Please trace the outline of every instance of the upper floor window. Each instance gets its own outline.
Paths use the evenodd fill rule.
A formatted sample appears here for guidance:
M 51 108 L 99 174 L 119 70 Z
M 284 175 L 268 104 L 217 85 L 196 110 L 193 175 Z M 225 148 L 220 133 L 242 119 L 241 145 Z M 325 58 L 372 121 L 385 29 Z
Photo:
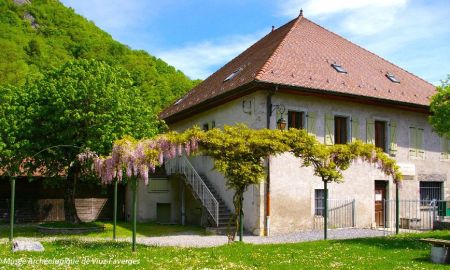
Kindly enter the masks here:
M 385 152 L 387 152 L 387 127 L 386 122 L 382 121 L 375 121 L 375 146 L 382 149 Z
M 212 129 L 215 128 L 215 121 L 211 121 L 207 123 L 204 123 L 202 128 L 203 128 L 204 131 L 207 131 Z
M 304 117 L 305 119 L 305 114 L 304 112 L 294 111 L 289 110 L 288 113 L 288 128 L 292 128 L 301 129 L 305 128 Z
M 349 139 L 349 117 L 335 116 L 334 119 L 335 128 L 334 129 L 334 143 L 337 144 L 344 144 L 348 143 Z

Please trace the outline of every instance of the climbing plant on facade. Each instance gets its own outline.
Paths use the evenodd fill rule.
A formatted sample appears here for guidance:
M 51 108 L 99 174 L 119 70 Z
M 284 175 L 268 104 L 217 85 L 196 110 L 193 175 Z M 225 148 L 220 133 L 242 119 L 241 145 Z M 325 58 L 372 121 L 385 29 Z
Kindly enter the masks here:
M 305 130 L 291 129 L 287 131 L 262 129 L 258 130 L 251 129 L 242 124 L 235 126 L 226 126 L 222 129 L 214 129 L 207 131 L 203 131 L 196 127 L 187 130 L 182 133 L 171 132 L 157 136 L 151 139 L 138 140 L 128 137 L 115 142 L 110 155 L 106 157 L 99 157 L 91 152 L 86 152 L 78 156 L 81 161 L 92 160 L 94 170 L 103 183 L 110 183 L 115 179 L 122 180 L 124 172 L 128 178 L 137 177 L 148 183 L 148 171 L 154 171 L 156 166 L 163 165 L 165 159 L 170 159 L 184 154 L 188 155 L 197 152 L 214 159 L 214 168 L 226 177 L 226 186 L 234 192 L 233 200 L 235 211 L 230 223 L 236 225 L 230 234 L 233 240 L 238 228 L 242 226 L 243 203 L 244 193 L 250 185 L 261 183 L 264 179 L 265 169 L 264 158 L 286 152 L 290 152 L 301 160 L 303 166 L 313 166 L 315 175 L 321 178 L 324 184 L 343 181 L 343 171 L 349 168 L 353 161 L 368 162 L 375 165 L 387 175 L 392 177 L 396 182 L 401 180 L 401 174 L 394 160 L 372 145 L 363 143 L 359 141 L 348 144 L 327 146 L 319 143 L 315 137 L 309 134 Z

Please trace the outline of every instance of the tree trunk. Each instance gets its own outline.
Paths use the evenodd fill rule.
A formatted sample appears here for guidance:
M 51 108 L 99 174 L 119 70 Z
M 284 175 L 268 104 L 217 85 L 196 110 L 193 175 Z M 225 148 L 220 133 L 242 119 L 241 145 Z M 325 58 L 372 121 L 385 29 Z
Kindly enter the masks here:
M 75 161 L 69 168 L 66 180 L 65 192 L 64 197 L 64 201 L 65 221 L 73 224 L 77 224 L 81 222 L 77 214 L 75 203 L 75 193 L 76 183 L 78 180 L 80 175 L 81 169 L 80 165 Z
M 233 214 L 231 219 L 229 223 L 228 233 L 228 237 L 229 241 L 234 241 L 236 235 L 239 230 L 242 221 L 239 218 L 243 212 L 242 207 L 243 209 L 243 194 L 246 188 L 245 187 L 243 188 L 237 189 L 233 197 L 233 202 L 235 209 L 235 213 Z M 232 229 L 229 225 L 233 225 Z

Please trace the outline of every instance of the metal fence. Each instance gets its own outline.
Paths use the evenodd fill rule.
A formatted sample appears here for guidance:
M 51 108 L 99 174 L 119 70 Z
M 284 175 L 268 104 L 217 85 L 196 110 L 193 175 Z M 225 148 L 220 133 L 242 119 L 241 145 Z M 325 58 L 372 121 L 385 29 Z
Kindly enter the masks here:
M 450 219 L 445 218 L 450 215 L 450 202 L 441 200 L 399 200 L 399 232 L 413 232 L 431 230 L 436 229 L 450 225 Z M 396 200 L 383 200 L 384 212 L 383 229 L 388 232 L 396 232 Z
M 328 199 L 328 229 L 344 228 L 353 227 L 355 226 L 355 199 Z M 324 219 L 323 215 L 325 210 L 322 207 L 319 212 L 317 208 L 315 214 L 313 218 L 313 228 L 316 230 L 323 229 L 324 223 Z M 323 199 L 317 198 L 315 203 L 316 207 L 319 206 L 323 206 Z

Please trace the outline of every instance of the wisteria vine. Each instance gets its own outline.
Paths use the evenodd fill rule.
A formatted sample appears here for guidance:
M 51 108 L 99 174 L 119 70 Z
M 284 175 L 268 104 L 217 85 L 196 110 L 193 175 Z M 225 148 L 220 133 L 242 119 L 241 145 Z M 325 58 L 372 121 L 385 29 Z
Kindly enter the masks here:
M 115 179 L 120 182 L 123 180 L 124 172 L 127 178 L 136 177 L 143 180 L 147 186 L 150 172 L 155 172 L 156 167 L 163 165 L 165 160 L 180 156 L 184 153 L 188 155 L 198 149 L 198 138 L 194 133 L 186 134 L 180 134 L 172 132 L 158 136 L 152 139 L 136 140 L 130 137 L 126 137 L 115 142 L 109 156 L 103 157 L 99 156 L 94 152 L 87 150 L 77 156 L 81 164 L 86 164 L 92 161 L 92 168 L 98 178 L 100 178 L 102 184 L 109 184 Z
M 189 155 L 199 149 L 199 145 L 202 145 L 202 152 L 214 158 L 217 166 L 219 163 L 242 162 L 242 149 L 247 148 L 248 140 L 242 140 L 238 134 L 243 130 L 247 130 L 249 136 L 253 138 L 253 143 L 260 140 L 258 148 L 254 150 L 266 153 L 280 153 L 289 151 L 302 159 L 303 166 L 314 166 L 315 175 L 320 176 L 328 182 L 339 182 L 343 180 L 342 171 L 346 170 L 353 162 L 361 163 L 365 162 L 373 164 L 385 174 L 392 177 L 394 181 L 398 183 L 402 180 L 402 175 L 395 161 L 373 145 L 356 142 L 344 145 L 326 146 L 318 142 L 314 136 L 309 135 L 306 131 L 292 129 L 288 131 L 270 130 L 263 132 L 249 129 L 243 125 L 235 127 L 227 127 L 222 131 L 216 129 L 206 132 L 196 128 L 189 129 L 182 133 L 170 132 L 151 139 L 136 140 L 131 137 L 126 137 L 115 142 L 109 156 L 102 157 L 91 151 L 87 150 L 78 155 L 78 160 L 83 164 L 92 163 L 92 169 L 101 180 L 102 184 L 109 184 L 114 180 L 121 182 L 125 174 L 127 178 L 136 177 L 143 180 L 148 185 L 149 172 L 155 172 L 155 168 L 164 164 L 165 160 L 171 159 L 184 154 Z M 262 162 L 248 166 L 263 166 Z M 240 178 L 247 178 L 243 174 Z M 226 151 L 227 155 L 222 154 Z

